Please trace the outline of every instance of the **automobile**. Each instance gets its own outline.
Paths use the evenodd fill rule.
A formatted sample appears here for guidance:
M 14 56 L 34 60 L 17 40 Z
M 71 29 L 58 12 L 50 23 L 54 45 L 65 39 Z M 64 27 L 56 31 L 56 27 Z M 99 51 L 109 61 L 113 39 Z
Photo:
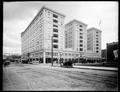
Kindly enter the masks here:
M 25 59 L 23 60 L 22 61 L 23 64 L 28 64 L 28 60 Z
M 67 62 L 63 62 L 63 67 L 70 68 L 74 67 L 73 66 L 73 62 L 71 61 L 65 61 Z
M 34 60 L 33 62 L 32 60 L 32 64 L 39 64 L 39 61 L 38 60 Z
M 10 61 L 8 60 L 7 59 L 4 63 L 4 67 L 8 66 L 9 64 L 10 66 Z

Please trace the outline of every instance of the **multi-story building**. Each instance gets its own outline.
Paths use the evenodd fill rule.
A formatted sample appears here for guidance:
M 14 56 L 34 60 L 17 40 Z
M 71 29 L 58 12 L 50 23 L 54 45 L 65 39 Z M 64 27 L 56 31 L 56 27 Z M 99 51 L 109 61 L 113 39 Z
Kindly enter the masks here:
M 95 59 L 93 58 L 99 58 L 97 59 L 101 58 L 101 30 L 100 30 L 96 28 L 92 27 L 91 29 L 90 27 L 87 31 L 87 50 L 86 57 L 91 58 Z
M 107 62 L 113 62 L 118 61 L 118 42 L 110 42 L 112 43 L 107 43 L 107 49 L 106 47 L 107 51 L 106 49 L 107 53 L 105 54 L 107 54 L 106 58 L 107 56 Z
M 45 63 L 46 59 L 47 55 L 49 58 L 49 54 L 51 54 L 51 47 L 52 35 L 53 37 L 53 47 L 54 51 L 53 55 L 56 56 L 58 56 L 58 51 L 60 50 L 64 50 L 64 21 L 65 15 L 62 14 L 48 8 L 44 7 L 42 7 L 38 13 L 29 25 L 24 32 L 23 31 L 21 35 L 22 41 L 22 56 L 23 56 L 27 57 L 29 54 L 29 57 L 40 58 L 43 62 L 43 58 Z M 51 61 L 49 60 L 48 60 L 46 61 Z
M 87 29 L 87 24 L 84 23 L 80 21 L 74 19 L 74 20 L 71 21 L 65 25 L 65 48 L 71 48 L 76 51 L 80 53 L 81 55 L 85 55 L 84 54 L 87 50 L 87 34 L 86 27 Z

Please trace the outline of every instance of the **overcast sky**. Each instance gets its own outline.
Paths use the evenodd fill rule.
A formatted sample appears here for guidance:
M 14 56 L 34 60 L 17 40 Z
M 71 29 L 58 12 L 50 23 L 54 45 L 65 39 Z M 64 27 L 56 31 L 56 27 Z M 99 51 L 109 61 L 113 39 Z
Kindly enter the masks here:
M 93 2 L 92 1 L 88 2 L 89 1 L 83 2 L 46 2 L 40 1 L 42 2 L 4 2 L 3 5 L 3 53 L 17 53 L 21 54 L 21 32 L 23 32 L 41 8 L 43 6 L 45 6 L 49 8 L 57 11 L 65 15 L 66 15 L 65 22 L 65 24 L 73 19 L 76 19 L 83 22 L 87 24 L 89 26 L 86 28 L 95 27 L 99 29 L 102 30 L 102 36 L 101 34 L 102 40 L 102 49 L 105 49 L 106 47 L 106 43 L 114 42 L 118 41 L 118 2 L 97 2 L 99 1 Z M 99 22 L 101 19 L 101 24 L 99 27 Z

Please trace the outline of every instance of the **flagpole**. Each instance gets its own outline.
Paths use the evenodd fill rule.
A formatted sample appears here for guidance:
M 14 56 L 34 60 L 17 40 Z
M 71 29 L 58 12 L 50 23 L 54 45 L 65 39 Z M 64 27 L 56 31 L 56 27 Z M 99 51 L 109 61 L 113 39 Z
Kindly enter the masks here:
M 106 45 L 106 63 L 108 60 L 107 61 L 107 56 L 108 46 L 108 42 Z
M 99 25 L 100 31 L 101 29 L 101 20 L 100 18 Z

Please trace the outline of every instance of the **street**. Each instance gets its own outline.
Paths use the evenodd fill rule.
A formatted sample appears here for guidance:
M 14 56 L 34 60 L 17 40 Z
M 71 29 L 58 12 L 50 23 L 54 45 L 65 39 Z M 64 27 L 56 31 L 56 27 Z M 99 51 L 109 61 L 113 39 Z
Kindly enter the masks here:
M 35 91 L 40 90 L 38 91 L 47 90 L 77 90 L 81 91 L 85 90 L 89 91 L 117 91 L 118 89 L 118 72 L 112 71 L 94 70 L 86 69 L 68 68 L 63 68 L 56 66 L 51 67 L 51 65 L 47 64 L 26 64 L 11 64 L 10 66 L 6 67 L 3 68 L 3 90 L 6 91 L 22 91 Z

